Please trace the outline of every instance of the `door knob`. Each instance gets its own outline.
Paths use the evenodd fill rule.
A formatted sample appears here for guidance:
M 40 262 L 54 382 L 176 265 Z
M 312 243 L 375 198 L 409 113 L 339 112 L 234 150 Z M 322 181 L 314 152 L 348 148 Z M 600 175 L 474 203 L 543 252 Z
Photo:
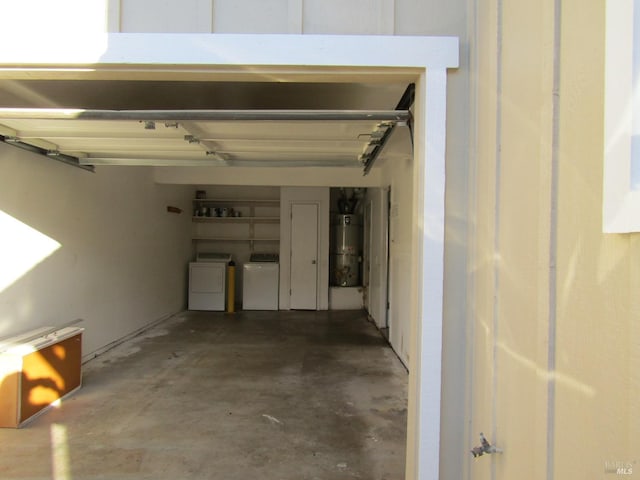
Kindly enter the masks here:
M 316 260 L 312 260 L 311 264 L 312 263 L 314 266 L 316 264 Z

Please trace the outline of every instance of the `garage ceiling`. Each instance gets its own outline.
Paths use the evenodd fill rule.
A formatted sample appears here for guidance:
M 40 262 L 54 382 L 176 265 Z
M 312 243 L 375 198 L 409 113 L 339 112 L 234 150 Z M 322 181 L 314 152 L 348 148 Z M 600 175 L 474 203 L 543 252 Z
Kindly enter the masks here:
M 407 88 L 404 84 L 353 84 L 254 82 L 161 82 L 139 81 L 24 81 L 2 80 L 0 85 L 0 134 L 5 142 L 35 150 L 57 159 L 85 166 L 103 165 L 190 166 L 297 166 L 364 167 L 366 173 L 387 143 L 397 125 L 406 126 L 410 121 L 408 96 L 401 100 Z M 410 147 L 405 140 L 400 149 L 406 152 Z

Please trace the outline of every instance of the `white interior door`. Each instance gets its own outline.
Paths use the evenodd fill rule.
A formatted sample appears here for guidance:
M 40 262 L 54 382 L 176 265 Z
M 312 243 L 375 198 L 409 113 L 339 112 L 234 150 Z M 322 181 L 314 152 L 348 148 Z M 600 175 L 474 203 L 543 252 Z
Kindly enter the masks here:
M 292 204 L 291 209 L 291 276 L 290 309 L 317 310 L 318 256 L 318 204 Z
M 371 226 L 372 218 L 372 202 L 368 200 L 364 209 L 364 221 L 363 244 L 363 257 L 362 280 L 364 295 L 364 302 L 367 312 L 371 313 L 371 292 L 370 288 L 371 268 L 371 236 L 372 230 Z
M 384 203 L 385 209 L 385 252 L 386 256 L 385 263 L 386 263 L 385 270 L 385 283 L 384 287 L 385 291 L 384 300 L 384 324 L 383 328 L 390 328 L 391 318 L 390 312 L 391 298 L 391 288 L 390 284 L 391 278 L 390 270 L 391 266 L 391 258 L 390 254 L 391 244 L 391 187 L 389 186 L 386 191 Z

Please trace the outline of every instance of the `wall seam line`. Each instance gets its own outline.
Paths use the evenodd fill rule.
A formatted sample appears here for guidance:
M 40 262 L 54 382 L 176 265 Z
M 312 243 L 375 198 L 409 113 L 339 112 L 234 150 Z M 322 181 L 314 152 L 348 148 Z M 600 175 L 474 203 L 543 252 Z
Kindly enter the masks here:
M 556 384 L 555 380 L 556 360 L 557 308 L 557 229 L 558 223 L 559 171 L 560 101 L 560 94 L 561 26 L 561 0 L 554 0 L 553 61 L 552 120 L 551 170 L 550 189 L 549 276 L 548 344 L 547 363 L 548 374 L 547 397 L 547 469 L 546 476 L 547 480 L 554 480 L 555 421 L 555 406 Z
M 215 33 L 215 0 L 211 0 L 210 5 L 210 20 L 209 18 L 210 24 L 210 33 Z
M 463 436 L 469 445 L 473 445 L 474 405 L 474 393 L 475 389 L 474 372 L 474 362 L 476 350 L 476 312 L 477 286 L 475 270 L 477 259 L 477 251 L 478 171 L 478 86 L 479 82 L 473 74 L 478 68 L 478 17 L 477 0 L 467 0 L 467 10 L 470 14 L 467 19 L 468 31 L 466 40 L 469 46 L 467 53 L 469 71 L 472 72 L 469 76 L 470 105 L 469 126 L 469 175 L 467 179 L 467 187 L 469 191 L 469 196 L 467 200 L 468 237 L 467 252 L 467 280 L 466 305 L 467 344 L 465 364 L 466 371 L 465 414 L 466 419 Z M 462 479 L 471 480 L 471 465 L 472 457 L 468 455 L 462 469 Z
M 304 4 L 303 0 L 288 0 L 287 6 L 288 14 L 288 23 L 287 28 L 289 33 L 298 34 L 303 34 L 303 12 Z
M 502 63 L 503 17 L 503 0 L 497 0 L 496 21 L 496 149 L 495 180 L 494 255 L 494 282 L 493 329 L 492 388 L 492 432 L 490 442 L 497 444 L 497 393 L 498 388 L 497 375 L 498 364 L 497 357 L 497 350 L 499 323 L 499 305 L 500 267 L 498 257 L 500 250 L 500 211 L 501 191 L 500 187 L 501 175 L 501 164 L 502 160 L 501 149 L 502 123 Z M 491 463 L 491 479 L 496 480 L 496 457 L 493 455 Z

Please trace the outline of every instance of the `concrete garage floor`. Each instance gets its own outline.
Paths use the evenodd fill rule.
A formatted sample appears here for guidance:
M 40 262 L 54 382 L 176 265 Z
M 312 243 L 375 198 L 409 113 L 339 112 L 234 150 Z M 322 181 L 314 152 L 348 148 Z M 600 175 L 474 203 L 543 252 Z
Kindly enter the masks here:
M 404 479 L 407 372 L 363 312 L 327 312 L 240 312 L 235 314 L 188 312 L 177 315 L 84 365 L 84 387 L 57 408 L 48 411 L 21 430 L 0 429 L 0 479 L 207 479 L 244 480 L 253 478 L 281 480 Z

